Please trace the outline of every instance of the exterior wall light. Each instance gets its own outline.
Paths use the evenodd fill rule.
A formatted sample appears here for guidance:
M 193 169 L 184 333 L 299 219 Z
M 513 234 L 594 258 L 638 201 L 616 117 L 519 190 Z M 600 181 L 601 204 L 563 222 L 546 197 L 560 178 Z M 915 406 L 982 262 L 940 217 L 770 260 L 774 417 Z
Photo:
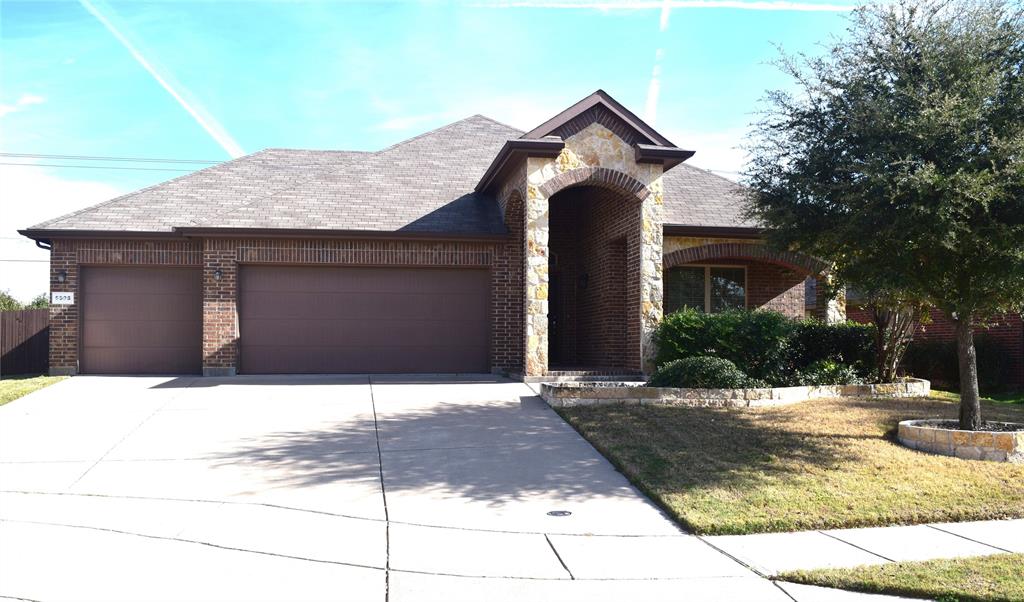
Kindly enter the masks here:
M 223 275 L 223 274 L 222 270 L 218 268 L 214 270 L 213 274 L 213 278 L 218 281 L 220 281 Z
M 59 270 L 56 275 L 57 282 L 62 284 L 66 282 L 67 278 L 67 270 Z

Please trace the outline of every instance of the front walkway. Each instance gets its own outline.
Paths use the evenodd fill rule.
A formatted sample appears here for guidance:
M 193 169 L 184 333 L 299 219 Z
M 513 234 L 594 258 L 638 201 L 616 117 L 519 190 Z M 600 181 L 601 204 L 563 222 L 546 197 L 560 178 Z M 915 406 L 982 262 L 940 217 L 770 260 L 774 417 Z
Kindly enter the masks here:
M 0 598 L 130 600 L 683 600 L 848 600 L 862 596 L 799 586 L 777 586 L 746 566 L 771 573 L 757 549 L 787 550 L 790 544 L 743 538 L 700 538 L 682 533 L 523 384 L 491 378 L 314 377 L 160 378 L 74 377 L 0 408 Z

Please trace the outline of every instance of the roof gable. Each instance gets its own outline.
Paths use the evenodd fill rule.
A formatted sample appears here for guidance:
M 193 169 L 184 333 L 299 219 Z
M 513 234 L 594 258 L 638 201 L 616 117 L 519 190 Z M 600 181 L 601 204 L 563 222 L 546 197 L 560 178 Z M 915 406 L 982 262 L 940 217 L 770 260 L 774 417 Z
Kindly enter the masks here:
M 590 124 L 596 122 L 601 124 L 613 132 L 630 145 L 643 144 L 670 147 L 676 147 L 673 143 L 659 133 L 601 89 L 596 91 L 522 136 L 526 139 L 538 139 L 547 136 L 556 136 L 565 139 L 582 130 Z

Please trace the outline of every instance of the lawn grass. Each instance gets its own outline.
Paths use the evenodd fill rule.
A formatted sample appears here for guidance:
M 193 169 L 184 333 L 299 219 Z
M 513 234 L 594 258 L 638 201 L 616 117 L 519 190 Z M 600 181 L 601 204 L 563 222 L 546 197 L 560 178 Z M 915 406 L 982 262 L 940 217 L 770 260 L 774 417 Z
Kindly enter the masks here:
M 18 376 L 4 377 L 0 382 L 0 405 L 3 405 L 39 389 L 43 388 L 66 378 L 62 376 L 38 376 L 28 375 L 26 376 Z
M 1024 554 L 999 554 L 974 558 L 934 560 L 923 562 L 905 562 L 848 569 L 827 569 L 793 572 L 780 575 L 779 580 L 864 592 L 936 599 L 942 602 L 970 602 L 1024 600 Z
M 1024 391 L 1015 391 L 1013 392 L 1006 392 L 984 396 L 984 399 L 995 403 L 1024 405 Z M 936 390 L 932 389 L 931 394 L 932 398 L 959 403 L 960 397 L 959 393 L 955 392 Z
M 688 529 L 701 534 L 733 534 L 1024 517 L 1024 465 L 964 460 L 909 450 L 895 442 L 895 429 L 900 420 L 931 417 L 956 418 L 957 405 L 936 399 L 855 399 L 812 400 L 784 407 L 735 409 L 658 406 L 597 406 L 559 409 L 559 413 L 639 487 Z M 1024 406 L 983 402 L 983 416 L 993 420 L 1024 421 Z

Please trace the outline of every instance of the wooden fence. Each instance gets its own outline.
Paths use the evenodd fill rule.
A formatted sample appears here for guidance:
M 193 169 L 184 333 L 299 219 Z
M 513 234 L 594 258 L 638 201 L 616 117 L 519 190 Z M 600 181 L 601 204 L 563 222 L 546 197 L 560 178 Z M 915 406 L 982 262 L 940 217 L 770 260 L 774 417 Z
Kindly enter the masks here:
M 23 374 L 44 373 L 48 372 L 49 326 L 49 309 L 30 309 L 26 310 L 0 312 L 0 366 L 0 376 Z

